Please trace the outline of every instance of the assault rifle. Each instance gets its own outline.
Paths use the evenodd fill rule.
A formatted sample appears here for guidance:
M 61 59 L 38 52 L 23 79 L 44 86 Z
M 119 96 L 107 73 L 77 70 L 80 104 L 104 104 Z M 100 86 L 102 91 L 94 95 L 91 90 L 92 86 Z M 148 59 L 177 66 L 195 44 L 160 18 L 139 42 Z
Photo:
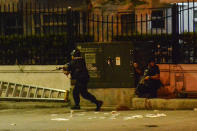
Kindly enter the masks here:
M 68 76 L 70 73 L 68 70 L 68 66 L 67 65 L 63 67 L 56 67 L 56 69 L 55 70 L 51 70 L 53 71 L 62 70 L 64 74 Z
M 63 70 L 66 70 L 66 67 L 55 67 L 57 68 L 51 71 Z
M 55 71 L 56 70 L 61 70 L 66 71 L 68 69 L 65 67 L 56 67 Z
M 139 82 L 139 84 L 145 84 L 145 77 L 148 76 L 148 70 L 147 68 L 144 72 L 144 74 Z

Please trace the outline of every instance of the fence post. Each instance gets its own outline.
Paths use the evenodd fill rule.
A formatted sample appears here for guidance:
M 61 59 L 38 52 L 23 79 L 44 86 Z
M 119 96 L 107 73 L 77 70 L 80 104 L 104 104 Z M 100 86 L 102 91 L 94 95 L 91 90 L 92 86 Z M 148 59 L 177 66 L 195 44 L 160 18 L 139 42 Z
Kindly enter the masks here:
M 173 63 L 178 64 L 176 63 L 180 62 L 180 58 L 179 60 L 180 55 L 179 38 L 178 39 L 179 33 L 179 18 L 178 5 L 176 4 L 175 3 L 172 7 L 172 39 L 173 37 L 172 42 L 172 50 L 173 48 L 172 53 L 172 57 Z
M 69 7 L 66 13 L 66 24 L 67 22 L 66 26 L 67 24 L 66 28 L 67 26 L 66 31 L 67 40 L 68 48 L 68 52 L 72 51 L 75 47 L 74 39 L 76 39 L 72 37 L 74 37 L 73 28 L 74 30 L 73 23 L 73 16 L 72 18 L 73 14 L 73 12 Z
M 2 13 L 1 8 L 2 10 L 1 5 L 0 3 L 0 35 L 3 35 L 3 20 Z
M 82 12 L 82 16 L 83 30 L 83 36 L 85 36 L 87 31 L 86 28 L 87 30 L 86 24 L 87 22 L 86 21 L 87 15 L 86 17 L 86 12 Z

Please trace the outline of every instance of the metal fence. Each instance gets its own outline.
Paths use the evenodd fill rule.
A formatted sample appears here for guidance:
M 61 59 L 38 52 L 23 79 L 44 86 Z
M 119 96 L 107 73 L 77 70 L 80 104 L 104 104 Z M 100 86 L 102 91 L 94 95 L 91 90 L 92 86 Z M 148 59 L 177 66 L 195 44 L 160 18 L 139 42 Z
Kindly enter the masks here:
M 79 36 L 75 36 L 76 32 L 78 32 L 77 25 L 79 18 L 79 11 L 72 11 L 66 7 L 61 6 L 61 4 L 54 5 L 50 4 L 45 4 L 38 2 L 22 2 L 16 3 L 0 3 L 0 42 L 1 56 L 0 64 L 5 65 L 22 64 L 29 65 L 33 64 L 40 65 L 45 65 L 64 64 L 69 58 L 69 53 L 75 46 L 75 41 L 83 41 L 83 39 L 89 39 Z
M 44 4 L 37 2 L 24 2 L 8 4 L 0 4 L 0 20 L 1 54 L 4 54 L 0 62 L 1 65 L 10 64 L 17 64 L 16 61 L 20 61 L 20 64 L 55 64 L 62 63 L 69 53 L 75 46 L 75 43 L 92 41 L 97 42 L 130 41 L 136 43 L 136 49 L 139 53 L 145 47 L 150 46 L 149 50 L 154 55 L 156 63 L 197 63 L 196 42 L 195 38 L 197 29 L 197 2 L 193 1 L 168 5 L 168 7 L 163 8 L 143 9 L 139 9 L 128 11 L 99 11 L 95 12 L 75 11 L 60 4 L 53 5 L 49 4 Z M 32 41 L 27 47 L 19 43 L 28 43 L 25 39 L 9 43 L 10 45 L 6 45 L 5 39 L 14 36 L 19 37 L 28 38 L 32 37 Z M 35 41 L 37 41 L 37 47 L 45 45 L 42 50 L 45 55 L 40 54 L 41 50 L 35 50 Z M 51 36 L 55 38 L 47 42 L 43 42 L 44 39 Z M 9 47 L 14 47 L 10 44 L 14 44 L 20 54 L 15 53 L 16 51 Z M 62 43 L 61 46 L 54 46 L 54 43 Z M 36 63 L 32 57 L 39 58 Z M 56 39 L 57 36 L 62 42 Z M 22 59 L 26 56 L 26 60 Z M 29 52 L 36 52 L 34 53 L 27 53 Z

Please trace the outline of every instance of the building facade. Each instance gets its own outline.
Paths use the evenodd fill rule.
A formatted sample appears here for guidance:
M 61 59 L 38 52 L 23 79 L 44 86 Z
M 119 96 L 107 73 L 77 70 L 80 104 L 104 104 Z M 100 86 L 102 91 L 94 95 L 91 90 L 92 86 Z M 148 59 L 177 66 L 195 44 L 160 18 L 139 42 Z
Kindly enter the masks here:
M 27 35 L 41 34 L 62 33 L 66 33 L 67 23 L 66 24 L 67 19 L 71 19 L 67 14 L 68 9 L 81 11 L 72 15 L 75 20 L 74 24 L 77 26 L 78 33 L 92 34 L 95 40 L 100 41 L 112 41 L 115 35 L 128 35 L 130 36 L 134 34 L 156 34 L 161 33 L 172 34 L 172 9 L 173 3 L 177 2 L 179 15 L 178 16 L 179 33 L 188 32 L 192 32 L 196 31 L 197 23 L 197 7 L 196 9 L 197 3 L 193 1 L 188 2 L 184 0 L 182 1 L 170 0 L 166 1 L 162 0 L 144 0 L 144 4 L 135 6 L 130 3 L 123 5 L 119 3 L 102 5 L 96 0 L 92 0 L 92 10 L 87 12 L 89 6 L 86 1 L 70 0 L 66 1 L 60 0 L 56 1 L 52 0 L 30 0 L 32 1 L 24 0 L 0 0 L 0 35 L 12 35 L 16 34 Z
M 80 1 L 76 0 L 72 1 L 70 0 L 66 1 L 62 0 L 30 0 L 32 1 L 26 0 L 16 0 L 18 1 L 12 0 L 1 0 L 0 3 L 0 28 L 1 26 L 0 33 L 2 35 L 13 35 L 17 34 L 24 35 L 45 34 L 49 34 L 53 32 L 58 33 L 65 33 L 66 31 L 66 23 L 67 19 L 66 12 L 69 9 L 78 10 L 82 10 L 86 8 L 86 5 L 85 1 Z

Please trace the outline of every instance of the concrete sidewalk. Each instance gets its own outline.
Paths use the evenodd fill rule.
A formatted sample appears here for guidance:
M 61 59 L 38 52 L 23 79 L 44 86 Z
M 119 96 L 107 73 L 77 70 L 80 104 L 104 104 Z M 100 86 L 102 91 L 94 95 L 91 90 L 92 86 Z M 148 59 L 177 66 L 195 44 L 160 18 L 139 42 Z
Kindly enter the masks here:
M 131 101 L 131 106 L 127 108 L 126 109 L 123 105 L 123 108 L 115 106 L 105 106 L 105 105 L 101 108 L 104 110 L 130 110 L 128 109 L 135 110 L 158 110 L 190 110 L 197 109 L 197 99 L 161 99 L 157 98 L 153 99 L 139 98 L 132 98 Z M 62 102 L 34 102 L 26 101 L 28 102 L 20 101 L 0 101 L 0 109 L 23 109 L 50 108 L 68 108 L 70 107 L 70 103 Z M 88 105 L 86 106 L 84 105 L 80 108 L 87 110 L 93 110 L 95 109 L 95 105 L 92 106 Z

